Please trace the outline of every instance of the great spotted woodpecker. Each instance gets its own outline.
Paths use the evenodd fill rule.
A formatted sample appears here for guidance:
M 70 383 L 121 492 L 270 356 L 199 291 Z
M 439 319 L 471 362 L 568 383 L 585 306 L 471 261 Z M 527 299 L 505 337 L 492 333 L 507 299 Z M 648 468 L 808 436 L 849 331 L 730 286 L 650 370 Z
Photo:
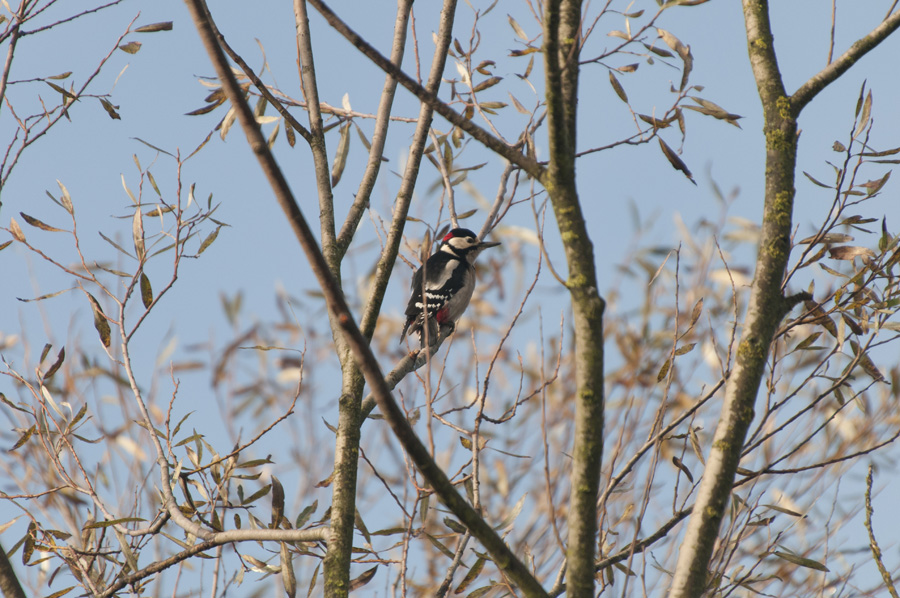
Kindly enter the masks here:
M 426 260 L 425 264 L 415 272 L 412 283 L 412 291 L 405 313 L 407 319 L 401 335 L 401 343 L 408 334 L 418 333 L 422 347 L 426 342 L 424 326 L 427 320 L 427 342 L 433 344 L 444 329 L 453 328 L 470 302 L 476 281 L 474 263 L 479 254 L 486 248 L 497 246 L 500 242 L 481 242 L 470 229 L 456 228 L 449 231 L 443 238 L 438 250 Z

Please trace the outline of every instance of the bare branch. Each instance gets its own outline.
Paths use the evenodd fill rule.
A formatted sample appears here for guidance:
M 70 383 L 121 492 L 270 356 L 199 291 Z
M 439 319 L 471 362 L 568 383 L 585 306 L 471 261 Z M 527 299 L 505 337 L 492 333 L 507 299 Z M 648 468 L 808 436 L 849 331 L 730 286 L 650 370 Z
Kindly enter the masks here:
M 357 327 L 339 287 L 334 279 L 305 219 L 297 204 L 281 171 L 268 149 L 266 142 L 229 68 L 223 52 L 216 42 L 214 34 L 208 23 L 202 0 L 187 0 L 191 15 L 227 95 L 235 108 L 251 148 L 256 156 L 305 253 L 315 275 L 321 286 L 330 310 L 352 350 L 357 364 L 365 377 L 383 414 L 406 451 L 443 502 L 461 521 L 493 556 L 498 567 L 507 575 L 529 596 L 546 596 L 546 592 L 524 564 L 518 559 L 492 527 L 460 496 L 445 473 L 434 461 L 411 427 L 404 414 L 394 400 L 367 341 Z
M 867 35 L 854 42 L 849 49 L 802 85 L 794 93 L 790 98 L 792 112 L 796 118 L 801 111 L 814 97 L 848 70 L 860 59 L 877 46 L 900 27 L 900 11 L 895 11 Z
M 469 134 L 486 147 L 520 167 L 534 177 L 540 179 L 543 175 L 543 168 L 534 160 L 522 154 L 513 146 L 507 145 L 455 111 L 395 66 L 351 29 L 321 0 L 308 0 L 319 11 L 329 24 L 379 67 L 394 78 L 418 98 L 451 123 Z

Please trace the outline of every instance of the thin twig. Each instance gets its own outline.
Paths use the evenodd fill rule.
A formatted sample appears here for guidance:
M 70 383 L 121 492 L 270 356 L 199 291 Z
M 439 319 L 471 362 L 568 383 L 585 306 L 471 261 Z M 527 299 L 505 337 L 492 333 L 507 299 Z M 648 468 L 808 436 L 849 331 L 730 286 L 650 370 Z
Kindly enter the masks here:
M 872 516 L 874 512 L 871 502 L 871 496 L 873 480 L 873 466 L 869 464 L 866 479 L 865 502 L 865 520 L 864 524 L 869 536 L 870 548 L 877 567 L 888 590 L 893 598 L 899 598 L 897 589 L 894 584 L 892 576 L 885 567 L 882 558 L 882 553 L 875 537 L 872 525 Z
M 527 596 L 546 596 L 546 593 L 530 571 L 510 549 L 499 535 L 468 503 L 453 486 L 446 474 L 433 460 L 394 399 L 366 338 L 360 332 L 337 282 L 320 250 L 305 218 L 297 203 L 283 174 L 270 151 L 251 110 L 229 68 L 226 57 L 217 43 L 213 32 L 208 22 L 203 0 L 186 0 L 192 18 L 227 95 L 233 106 L 250 145 L 310 264 L 312 270 L 320 284 L 331 313 L 372 391 L 376 401 L 398 440 L 444 504 L 467 527 L 493 557 L 501 573 L 511 578 Z

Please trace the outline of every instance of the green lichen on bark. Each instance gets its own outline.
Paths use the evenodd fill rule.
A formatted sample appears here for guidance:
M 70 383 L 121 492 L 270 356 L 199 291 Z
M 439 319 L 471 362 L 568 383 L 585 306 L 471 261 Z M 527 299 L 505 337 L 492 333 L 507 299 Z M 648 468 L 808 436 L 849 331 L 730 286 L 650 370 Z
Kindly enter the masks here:
M 792 108 L 790 99 L 786 96 L 782 95 L 776 101 L 776 108 L 778 112 L 782 119 L 788 120 L 793 118 Z

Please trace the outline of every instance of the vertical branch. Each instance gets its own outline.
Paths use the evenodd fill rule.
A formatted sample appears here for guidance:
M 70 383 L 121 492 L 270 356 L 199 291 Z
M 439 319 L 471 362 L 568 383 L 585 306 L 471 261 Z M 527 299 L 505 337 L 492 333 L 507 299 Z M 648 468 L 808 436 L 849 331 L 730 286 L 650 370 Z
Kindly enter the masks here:
M 368 338 L 372 336 L 390 276 L 399 252 L 404 226 L 415 187 L 425 147 L 433 120 L 434 108 L 426 103 L 422 103 L 416 127 L 409 150 L 409 155 L 395 204 L 391 227 L 388 234 L 382 254 L 376 266 L 375 275 L 365 310 L 361 320 L 361 330 Z M 452 36 L 457 0 L 444 0 L 437 37 L 437 45 L 425 89 L 436 97 L 441 82 Z
M 766 139 L 766 155 L 764 212 L 755 271 L 749 302 L 733 371 L 727 381 L 723 406 L 693 510 L 680 551 L 669 597 L 676 598 L 700 596 L 706 589 L 709 563 L 727 507 L 746 434 L 753 419 L 755 402 L 776 328 L 791 306 L 780 291 L 789 256 L 794 194 L 794 174 L 796 165 L 797 131 L 796 115 L 783 85 L 774 48 L 766 0 L 744 0 L 743 4 L 750 60 L 764 112 L 764 131 Z
M 320 211 L 321 240 L 322 250 L 333 276 L 339 281 L 340 263 L 336 242 L 333 198 L 324 133 L 317 86 L 317 82 L 308 17 L 305 0 L 294 0 L 294 8 L 296 24 L 298 52 L 301 66 L 303 90 L 309 116 L 311 138 L 310 147 L 313 156 Z
M 870 544 L 870 548 L 873 558 L 886 587 L 893 598 L 900 598 L 900 596 L 893 582 L 892 575 L 884 565 L 882 557 L 882 552 L 875 537 L 872 525 L 872 516 L 874 512 L 871 502 L 871 496 L 873 480 L 873 466 L 870 464 L 868 468 L 866 479 L 866 490 L 864 495 L 865 501 L 865 518 L 864 525 L 868 533 Z
M 341 258 L 347 251 L 365 211 L 369 205 L 371 193 L 374 187 L 381 166 L 383 153 L 397 82 L 393 77 L 386 76 L 376 115 L 375 127 L 370 146 L 368 162 L 353 203 L 337 238 L 338 251 Z M 413 0 L 399 0 L 395 25 L 390 62 L 400 68 L 405 50 L 409 18 L 412 8 Z
M 384 416 L 401 445 L 445 506 L 467 527 L 491 555 L 497 567 L 517 585 L 526 596 L 543 597 L 547 595 L 528 567 L 517 558 L 497 532 L 471 506 L 456 490 L 445 472 L 437 465 L 413 430 L 405 414 L 393 398 L 387 383 L 367 341 L 358 328 L 340 289 L 328 268 L 327 262 L 317 245 L 305 217 L 298 207 L 285 178 L 277 164 L 234 77 L 207 21 L 203 0 L 186 0 L 190 13 L 227 96 L 237 110 L 238 117 L 252 150 L 257 157 L 279 203 L 282 207 L 321 287 L 331 314 L 337 323 Z M 326 576 L 326 592 L 332 594 L 348 594 L 349 586 L 336 584 Z M 232 536 L 241 530 L 229 532 Z M 332 534 L 329 550 L 334 539 Z
M 11 24 L 11 28 L 8 51 L 2 74 L 0 77 L 0 105 L 1 107 L 4 99 L 15 50 L 20 32 L 20 26 L 24 20 L 26 4 L 25 0 L 22 0 L 18 11 L 14 18 L 14 23 Z
M 579 201 L 575 181 L 576 120 L 581 7 L 577 0 L 554 0 L 546 3 L 544 17 L 544 55 L 546 66 L 547 112 L 550 158 L 546 175 L 540 180 L 549 193 L 565 250 L 568 269 L 566 284 L 571 296 L 575 345 L 576 390 L 575 431 L 572 453 L 571 492 L 568 517 L 567 594 L 574 597 L 593 597 L 594 586 L 597 516 L 596 511 L 603 447 L 604 409 L 603 336 L 602 319 L 605 303 L 598 293 L 593 249 Z

